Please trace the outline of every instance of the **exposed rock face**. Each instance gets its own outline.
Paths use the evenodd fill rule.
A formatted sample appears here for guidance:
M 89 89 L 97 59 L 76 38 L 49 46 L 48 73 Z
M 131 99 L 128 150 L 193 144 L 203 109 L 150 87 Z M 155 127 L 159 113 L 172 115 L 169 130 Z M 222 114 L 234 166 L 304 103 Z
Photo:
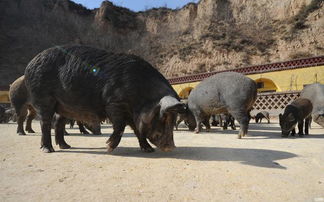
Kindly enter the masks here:
M 244 0 L 202 0 L 197 4 L 190 3 L 181 9 L 173 10 L 162 8 L 135 13 L 127 9 L 115 6 L 109 2 L 103 2 L 99 9 L 89 10 L 68 0 L 1 0 L 0 5 L 0 85 L 7 85 L 22 74 L 26 65 L 38 52 L 51 46 L 72 43 L 79 43 L 106 49 L 112 51 L 132 53 L 143 57 L 155 66 L 167 77 L 171 77 L 209 71 L 236 68 L 244 66 L 319 55 L 324 55 L 324 5 L 323 0 L 260 0 L 256 1 Z

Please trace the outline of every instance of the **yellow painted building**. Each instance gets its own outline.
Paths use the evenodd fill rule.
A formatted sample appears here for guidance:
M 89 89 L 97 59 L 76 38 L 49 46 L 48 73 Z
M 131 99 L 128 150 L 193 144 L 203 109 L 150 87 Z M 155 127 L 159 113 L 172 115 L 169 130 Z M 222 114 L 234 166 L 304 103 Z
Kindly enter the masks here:
M 313 67 L 310 67 L 279 71 L 268 72 L 255 74 L 245 75 L 257 82 L 258 88 L 258 92 L 273 92 L 294 91 L 298 91 L 302 90 L 304 85 L 313 83 L 318 82 L 324 84 L 324 66 L 317 66 Z M 175 90 L 181 98 L 185 98 L 189 96 L 190 91 L 198 85 L 201 81 L 197 81 L 193 82 L 177 84 L 172 85 Z
M 305 85 L 310 84 L 317 82 L 324 84 L 324 66 L 317 66 L 315 67 L 300 68 L 296 69 L 279 71 L 269 72 L 260 74 L 256 74 L 246 75 L 250 78 L 254 80 L 258 83 L 262 83 L 264 84 L 257 87 L 263 87 L 258 89 L 259 92 L 273 91 L 277 92 L 288 91 L 301 91 Z
M 9 92 L 7 91 L 0 91 L 0 103 L 4 103 L 9 104 L 10 103 L 9 96 Z
M 258 92 L 276 92 L 297 91 L 301 91 L 305 85 L 314 83 L 316 82 L 324 84 L 324 65 L 315 66 L 301 67 L 295 67 L 288 69 L 281 68 L 284 70 L 278 68 L 271 71 L 266 71 L 253 73 L 249 72 L 241 72 L 248 77 L 254 80 L 257 84 L 258 88 Z M 188 76 L 187 80 L 197 80 L 193 81 L 185 82 L 186 78 L 182 77 L 180 81 L 170 79 L 171 84 L 180 97 L 184 99 L 187 98 L 191 90 L 197 86 L 201 82 L 196 79 L 188 78 L 193 76 Z M 204 75 L 202 74 L 195 76 L 203 79 L 219 72 L 215 72 L 213 73 L 209 73 L 209 75 Z

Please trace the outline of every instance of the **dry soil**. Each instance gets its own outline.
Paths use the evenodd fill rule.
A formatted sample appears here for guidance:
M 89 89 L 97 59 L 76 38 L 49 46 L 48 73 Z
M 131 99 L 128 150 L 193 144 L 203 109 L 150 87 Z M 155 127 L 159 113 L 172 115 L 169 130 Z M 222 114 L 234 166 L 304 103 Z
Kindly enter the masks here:
M 66 137 L 67 142 L 74 148 L 66 150 L 62 150 L 55 146 L 56 152 L 48 154 L 42 153 L 39 148 L 40 138 L 40 132 L 39 122 L 34 122 L 33 127 L 37 133 L 19 137 L 15 132 L 17 125 L 13 123 L 0 125 L 0 201 L 250 201 L 324 201 L 324 130 L 314 123 L 310 131 L 311 135 L 303 138 L 281 138 L 278 123 L 266 124 L 250 124 L 250 135 L 242 139 L 237 139 L 237 131 L 223 131 L 215 126 L 210 133 L 195 134 L 182 127 L 180 131 L 175 131 L 176 150 L 166 153 L 159 151 L 152 153 L 145 153 L 141 152 L 136 138 L 131 130 L 127 128 L 119 146 L 113 153 L 107 154 L 105 142 L 112 129 L 108 124 L 103 126 L 103 136 L 80 135 L 77 129 L 67 129 L 72 134 Z

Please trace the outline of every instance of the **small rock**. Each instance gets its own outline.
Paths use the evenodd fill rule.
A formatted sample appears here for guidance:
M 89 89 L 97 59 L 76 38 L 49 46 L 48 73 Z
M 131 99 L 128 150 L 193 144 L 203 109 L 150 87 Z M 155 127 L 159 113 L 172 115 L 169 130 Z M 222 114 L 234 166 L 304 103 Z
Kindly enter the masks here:
M 60 182 L 64 182 L 64 180 L 68 177 L 62 177 L 64 178 L 60 178 L 59 181 Z

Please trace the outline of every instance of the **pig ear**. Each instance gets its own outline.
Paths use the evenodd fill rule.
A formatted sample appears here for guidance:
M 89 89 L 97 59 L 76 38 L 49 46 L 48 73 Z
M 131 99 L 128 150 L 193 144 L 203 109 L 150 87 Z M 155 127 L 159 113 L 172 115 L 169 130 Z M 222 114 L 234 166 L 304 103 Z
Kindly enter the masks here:
M 150 123 L 151 123 L 151 122 L 156 114 L 158 114 L 160 110 L 160 105 L 155 105 L 157 106 L 154 106 L 152 110 L 148 112 L 142 114 L 141 118 L 143 122 L 147 124 Z
M 282 118 L 282 114 L 280 112 L 279 116 L 279 120 L 283 119 Z
M 159 105 L 161 106 L 160 111 L 160 117 L 162 117 L 165 113 L 169 112 L 184 113 L 185 113 L 185 104 L 180 102 L 179 100 L 173 97 L 169 96 L 165 96 L 160 100 Z

